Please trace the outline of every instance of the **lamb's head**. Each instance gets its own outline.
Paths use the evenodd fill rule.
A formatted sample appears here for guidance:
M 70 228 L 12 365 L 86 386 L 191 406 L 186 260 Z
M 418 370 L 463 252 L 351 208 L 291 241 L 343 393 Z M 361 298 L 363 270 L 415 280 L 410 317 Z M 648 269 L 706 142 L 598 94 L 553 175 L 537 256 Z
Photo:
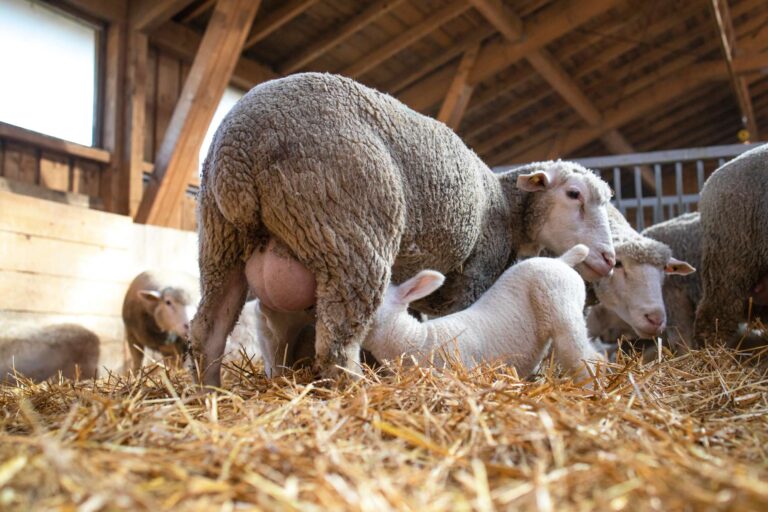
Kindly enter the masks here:
M 662 286 L 666 275 L 686 275 L 696 270 L 690 264 L 673 258 L 670 249 L 666 244 L 639 235 L 616 242 L 616 264 L 612 274 L 594 283 L 595 293 L 601 305 L 611 310 L 626 323 L 642 338 L 649 338 L 660 335 L 666 327 L 666 314 L 662 291 Z
M 525 218 L 527 237 L 535 244 L 559 255 L 577 244 L 587 245 L 590 251 L 585 261 L 579 264 L 576 269 L 586 281 L 594 281 L 610 274 L 615 263 L 615 254 L 609 227 L 607 208 L 611 195 L 609 186 L 592 172 L 576 163 L 559 161 L 530 164 L 522 169 L 523 174 L 518 175 L 516 185 L 518 189 L 533 193 Z
M 173 287 L 167 287 L 160 291 L 154 290 L 139 290 L 139 296 L 143 302 L 144 308 L 154 319 L 161 331 L 178 336 L 182 340 L 187 338 L 189 334 L 189 324 L 196 311 L 196 307 L 189 293 L 182 289 Z
M 404 322 L 419 322 L 408 313 L 408 306 L 413 302 L 428 296 L 440 287 L 445 280 L 445 276 L 439 272 L 430 270 L 423 270 L 411 278 L 399 285 L 390 284 L 379 307 L 376 312 L 373 325 L 367 337 L 366 342 L 374 340 L 389 339 L 396 329 Z

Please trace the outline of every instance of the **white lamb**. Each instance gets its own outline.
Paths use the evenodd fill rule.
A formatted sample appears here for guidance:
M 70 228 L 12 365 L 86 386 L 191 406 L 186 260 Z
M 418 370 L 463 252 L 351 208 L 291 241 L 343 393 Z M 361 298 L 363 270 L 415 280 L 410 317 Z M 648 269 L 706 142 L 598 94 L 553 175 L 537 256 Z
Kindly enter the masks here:
M 469 309 L 421 323 L 407 312 L 408 304 L 430 294 L 441 286 L 445 278 L 437 271 L 425 270 L 398 286 L 390 285 L 363 346 L 379 360 L 395 359 L 403 355 L 413 357 L 421 364 L 432 362 L 438 367 L 444 364 L 441 347 L 451 354 L 456 353 L 464 365 L 471 367 L 482 362 L 502 361 L 515 367 L 520 377 L 526 377 L 536 370 L 552 344 L 556 361 L 568 371 L 584 375 L 584 361 L 589 365 L 602 358 L 589 343 L 583 313 L 585 298 L 585 284 L 573 267 L 585 259 L 590 250 L 584 245 L 577 245 L 558 258 L 536 257 L 522 261 L 505 271 L 493 285 Z

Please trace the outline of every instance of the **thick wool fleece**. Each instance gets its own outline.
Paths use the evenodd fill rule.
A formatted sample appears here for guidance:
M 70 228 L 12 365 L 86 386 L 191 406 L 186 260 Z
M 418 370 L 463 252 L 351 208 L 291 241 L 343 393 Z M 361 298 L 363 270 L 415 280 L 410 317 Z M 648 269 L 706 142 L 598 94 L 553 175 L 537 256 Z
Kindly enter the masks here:
M 697 309 L 695 329 L 697 343 L 713 342 L 716 332 L 723 338 L 736 332 L 740 322 L 745 320 L 744 298 L 749 296 L 751 288 L 768 270 L 768 145 L 763 145 L 741 155 L 722 166 L 709 177 L 702 192 L 699 207 L 701 214 L 702 244 L 702 299 Z
M 74 324 L 57 324 L 39 328 L 27 329 L 4 334 L 0 341 L 0 382 L 15 383 L 14 370 L 19 374 L 38 382 L 54 376 L 60 371 L 64 377 L 74 379 L 78 372 L 76 366 L 82 379 L 96 378 L 100 349 L 100 341 L 97 335 L 84 327 Z
M 427 267 L 447 274 L 446 286 L 415 307 L 427 313 L 446 313 L 468 307 L 515 261 L 517 248 L 529 242 L 525 219 L 543 214 L 534 194 L 519 191 L 515 185 L 517 175 L 531 171 L 532 166 L 496 176 L 446 125 L 412 111 L 393 98 L 336 75 L 309 73 L 295 75 L 256 86 L 231 110 L 218 129 L 203 167 L 199 200 L 200 261 L 202 300 L 192 327 L 192 347 L 201 357 L 204 382 L 217 384 L 222 341 L 234 323 L 247 293 L 242 274 L 245 259 L 274 236 L 316 277 L 318 351 L 316 365 L 322 370 L 344 365 L 362 339 L 391 277 L 396 283 Z M 561 163 L 562 172 L 591 173 L 576 164 Z M 595 177 L 591 178 L 607 200 L 609 189 Z

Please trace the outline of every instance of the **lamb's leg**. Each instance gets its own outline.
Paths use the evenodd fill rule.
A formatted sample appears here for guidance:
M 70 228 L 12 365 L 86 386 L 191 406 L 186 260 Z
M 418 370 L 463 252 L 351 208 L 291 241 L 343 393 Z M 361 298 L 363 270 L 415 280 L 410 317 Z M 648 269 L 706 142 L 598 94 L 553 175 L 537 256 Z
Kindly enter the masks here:
M 560 366 L 576 376 L 583 377 L 589 376 L 587 365 L 594 372 L 594 361 L 600 361 L 604 359 L 589 341 L 585 323 L 579 311 L 575 310 L 570 314 L 564 315 L 553 319 L 551 332 L 553 348 L 556 360 Z
M 199 257 L 201 292 L 201 300 L 196 314 L 191 324 L 190 337 L 193 361 L 198 367 L 193 369 L 193 374 L 204 386 L 219 386 L 221 361 L 228 335 L 232 330 L 245 302 L 247 291 L 247 283 L 244 272 L 244 249 L 241 237 L 233 225 L 227 222 L 218 210 L 216 203 L 212 197 L 203 195 L 200 199 L 199 216 L 200 251 Z

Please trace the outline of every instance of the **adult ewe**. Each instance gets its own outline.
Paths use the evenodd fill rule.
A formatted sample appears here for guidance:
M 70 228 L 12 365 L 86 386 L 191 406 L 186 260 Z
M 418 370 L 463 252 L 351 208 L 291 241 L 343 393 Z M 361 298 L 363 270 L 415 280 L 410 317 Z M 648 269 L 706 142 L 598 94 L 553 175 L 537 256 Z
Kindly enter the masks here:
M 201 304 L 192 325 L 191 342 L 203 383 L 219 385 L 220 357 L 228 334 L 237 318 L 250 284 L 266 313 L 299 312 L 316 305 L 315 365 L 321 374 L 329 376 L 357 365 L 360 346 L 391 279 L 398 283 L 427 267 L 447 275 L 446 285 L 413 307 L 435 315 L 459 310 L 471 305 L 522 252 L 533 256 L 543 247 L 558 255 L 579 242 L 589 246 L 590 254 L 578 270 L 590 281 L 610 273 L 614 257 L 606 215 L 610 191 L 607 185 L 581 166 L 562 162 L 537 163 L 497 176 L 445 125 L 415 112 L 386 95 L 339 76 L 307 72 L 257 85 L 239 101 L 219 126 L 203 166 L 198 214 L 200 238 Z
M 746 319 L 745 298 L 765 293 L 759 287 L 763 276 L 768 272 L 768 145 L 762 145 L 743 154 L 722 166 L 709 177 L 702 191 L 699 206 L 701 214 L 702 246 L 702 299 L 697 308 L 694 331 L 696 343 L 703 344 L 714 341 L 716 336 L 726 340 L 737 331 L 739 323 Z

